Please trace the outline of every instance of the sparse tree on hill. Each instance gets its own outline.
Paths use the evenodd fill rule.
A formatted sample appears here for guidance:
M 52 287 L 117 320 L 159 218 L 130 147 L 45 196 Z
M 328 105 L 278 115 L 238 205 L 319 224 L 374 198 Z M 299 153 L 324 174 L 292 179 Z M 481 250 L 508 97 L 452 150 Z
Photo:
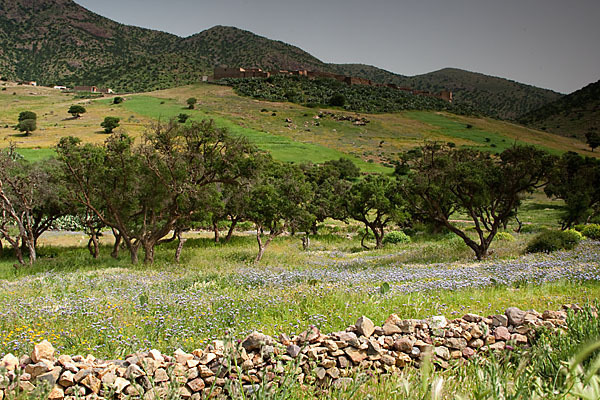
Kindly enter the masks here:
M 193 97 L 187 99 L 188 109 L 190 109 L 190 110 L 194 109 L 196 104 L 197 104 L 197 99 Z
M 80 118 L 81 114 L 82 114 L 86 113 L 86 109 L 83 106 L 79 105 L 72 105 L 67 112 L 73 116 L 73 118 Z
M 20 121 L 18 125 L 18 128 L 20 132 L 24 132 L 26 136 L 29 136 L 31 132 L 35 131 L 37 128 L 37 124 L 35 119 L 26 119 L 21 121 Z
M 100 124 L 103 129 L 104 127 L 104 132 L 109 134 L 113 132 L 113 130 L 117 128 L 118 127 L 120 122 L 120 118 L 116 117 L 112 117 L 108 116 L 109 117 L 105 117 L 104 121 Z
M 185 124 L 190 117 L 189 115 L 184 113 L 180 113 L 178 116 L 178 122 L 183 124 L 184 122 Z
M 37 114 L 31 111 L 22 111 L 24 112 L 20 112 L 18 119 L 19 122 L 26 120 L 36 120 L 37 118 Z
M 592 150 L 593 153 L 595 149 L 596 148 L 600 146 L 600 132 L 594 130 L 590 130 L 585 134 L 586 138 L 586 142 L 588 145 Z

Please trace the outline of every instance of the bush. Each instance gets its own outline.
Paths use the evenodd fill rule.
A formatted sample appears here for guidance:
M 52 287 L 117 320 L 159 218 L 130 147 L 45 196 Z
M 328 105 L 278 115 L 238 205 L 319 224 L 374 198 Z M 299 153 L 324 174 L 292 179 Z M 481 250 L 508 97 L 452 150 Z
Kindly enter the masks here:
M 600 225 L 598 224 L 588 224 L 590 225 L 585 225 L 581 231 L 582 235 L 586 237 L 593 240 L 600 240 Z
M 113 104 L 119 104 L 123 103 L 124 99 L 123 97 L 115 97 L 113 100 Z
M 346 99 L 344 95 L 340 94 L 336 94 L 330 98 L 329 103 L 330 106 L 334 106 L 343 107 L 346 103 Z
M 507 232 L 500 232 L 496 234 L 495 239 L 498 241 L 502 241 L 511 242 L 515 241 L 515 239 L 513 235 Z
M 118 127 L 119 126 L 120 118 L 116 117 L 105 117 L 104 121 L 100 124 L 103 129 L 104 127 L 104 132 L 107 133 L 112 133 L 114 129 Z
M 383 243 L 386 244 L 394 244 L 409 243 L 411 242 L 411 238 L 403 232 L 401 231 L 392 231 L 387 234 L 384 238 Z
M 541 252 L 548 253 L 559 250 L 569 250 L 575 247 L 582 239 L 582 235 L 578 232 L 574 230 L 558 231 L 548 230 L 539 234 L 531 240 L 526 249 L 526 253 L 536 253 Z
M 576 225 L 572 228 L 579 232 L 582 232 L 583 230 L 586 226 L 585 224 L 580 224 Z

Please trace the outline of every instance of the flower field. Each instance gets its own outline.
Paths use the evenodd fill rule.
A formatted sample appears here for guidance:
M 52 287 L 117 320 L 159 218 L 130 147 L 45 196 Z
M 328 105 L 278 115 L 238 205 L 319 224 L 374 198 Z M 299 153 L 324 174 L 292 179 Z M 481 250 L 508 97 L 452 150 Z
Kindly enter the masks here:
M 479 263 L 457 251 L 458 260 L 450 262 L 406 262 L 406 255 L 415 244 L 394 246 L 375 252 L 356 252 L 338 243 L 314 238 L 314 251 L 302 252 L 297 239 L 286 237 L 276 242 L 264 265 L 254 266 L 248 260 L 253 251 L 251 238 L 242 238 L 227 245 L 191 245 L 181 267 L 168 262 L 171 248 L 159 249 L 157 265 L 150 268 L 128 266 L 127 261 L 109 261 L 108 255 L 94 264 L 86 258 L 84 250 L 70 250 L 56 260 L 48 256 L 35 271 L 21 271 L 11 278 L 9 263 L 0 264 L 7 279 L 0 280 L 0 355 L 10 352 L 21 354 L 29 351 L 35 343 L 47 338 L 62 353 L 117 357 L 139 350 L 154 348 L 166 351 L 182 348 L 187 351 L 204 346 L 212 339 L 228 336 L 239 338 L 254 329 L 273 335 L 299 333 L 312 323 L 325 332 L 343 329 L 362 315 L 368 315 L 379 325 L 392 312 L 407 318 L 421 318 L 442 314 L 450 318 L 469 312 L 492 314 L 518 303 L 522 308 L 554 309 L 565 303 L 584 303 L 597 299 L 600 292 L 600 242 L 584 241 L 575 250 L 543 255 L 498 257 Z

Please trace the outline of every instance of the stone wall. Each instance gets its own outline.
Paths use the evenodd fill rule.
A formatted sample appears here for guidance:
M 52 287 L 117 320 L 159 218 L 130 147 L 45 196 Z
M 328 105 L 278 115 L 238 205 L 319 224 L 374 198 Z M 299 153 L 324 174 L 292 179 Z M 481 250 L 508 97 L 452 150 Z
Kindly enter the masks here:
M 0 400 L 13 396 L 16 391 L 29 392 L 46 388 L 51 400 L 142 398 L 146 400 L 162 398 L 175 391 L 182 399 L 198 399 L 212 397 L 227 397 L 240 390 L 251 392 L 260 384 L 276 385 L 282 376 L 292 370 L 301 383 L 343 387 L 351 384 L 356 371 L 368 370 L 375 374 L 390 374 L 407 367 L 417 367 L 428 357 L 440 368 L 447 368 L 453 360 L 468 360 L 480 353 L 503 350 L 530 344 L 539 326 L 558 330 L 566 326 L 567 308 L 579 310 L 577 306 L 567 305 L 560 311 L 523 311 L 517 308 L 510 308 L 503 314 L 484 317 L 470 313 L 449 322 L 443 315 L 424 320 L 404 319 L 393 313 L 381 326 L 377 326 L 368 318 L 364 316 L 344 331 L 324 335 L 315 326 L 292 338 L 282 335 L 276 339 L 255 331 L 241 341 L 214 341 L 205 349 L 197 349 L 190 353 L 178 350 L 172 355 L 164 355 L 155 350 L 130 355 L 123 360 L 100 360 L 92 357 L 57 355 L 52 345 L 46 341 L 36 345 L 32 353 L 18 358 L 11 354 L 5 355 L 0 362 Z

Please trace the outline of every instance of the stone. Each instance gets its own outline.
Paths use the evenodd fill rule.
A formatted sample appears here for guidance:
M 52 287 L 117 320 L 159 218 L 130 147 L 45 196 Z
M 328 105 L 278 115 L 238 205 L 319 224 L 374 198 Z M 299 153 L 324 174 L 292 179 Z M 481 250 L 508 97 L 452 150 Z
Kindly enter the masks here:
M 45 373 L 49 371 L 50 370 L 47 364 L 42 362 L 38 362 L 34 364 L 29 364 L 25 367 L 25 371 L 26 373 L 31 375 L 31 379 L 35 379 L 36 377 Z
M 473 339 L 469 344 L 470 347 L 475 348 L 477 349 L 482 347 L 485 344 L 483 340 L 479 339 Z
M 490 350 L 499 351 L 501 351 L 505 349 L 506 345 L 506 343 L 502 341 L 499 341 L 489 346 Z
M 351 347 L 345 349 L 345 352 L 347 356 L 351 359 L 353 363 L 358 364 L 360 363 L 367 358 L 367 354 L 365 350 L 361 350 Z
M 438 357 L 446 361 L 448 360 L 452 357 L 448 348 L 444 346 L 437 346 L 435 347 L 434 348 L 434 354 Z
M 178 349 L 174 352 L 174 356 L 175 358 L 177 363 L 181 364 L 185 364 L 188 360 L 190 360 L 194 359 L 194 355 L 190 354 L 187 353 L 180 349 Z
M 40 382 L 47 382 L 49 386 L 53 386 L 58 382 L 62 368 L 61 367 L 57 367 L 46 373 L 37 376 L 36 380 Z
M 350 360 L 348 360 L 348 358 L 344 356 L 340 356 L 336 359 L 338 360 L 338 364 L 340 368 L 345 369 L 349 367 L 350 365 Z
M 462 356 L 468 359 L 472 357 L 476 354 L 474 350 L 472 348 L 468 347 L 467 347 L 462 350 Z
M 151 350 L 150 350 L 148 354 L 149 358 L 151 358 L 159 362 L 164 362 L 165 360 L 163 356 L 159 350 L 153 349 Z
M 14 371 L 19 365 L 19 359 L 12 354 L 10 353 L 9 353 L 4 356 L 0 362 L 0 368 L 3 368 L 9 371 Z
M 329 375 L 332 379 L 336 379 L 340 377 L 340 370 L 336 367 L 335 366 L 326 370 L 328 376 Z
M 117 378 L 117 376 L 112 372 L 108 372 L 101 377 L 102 384 L 108 386 L 112 386 Z
M 528 342 L 528 338 L 522 334 L 514 333 L 513 335 L 512 333 L 510 340 L 518 345 L 526 345 Z
M 511 336 L 507 328 L 503 326 L 498 326 L 494 331 L 494 336 L 496 341 L 506 341 L 510 340 Z
M 415 333 L 416 329 L 416 327 L 420 324 L 420 320 L 410 319 L 406 319 L 404 320 L 400 320 L 397 324 L 403 334 L 404 333 L 410 334 Z
M 473 338 L 477 339 L 482 337 L 484 333 L 480 326 L 478 325 L 473 325 L 469 332 L 472 337 Z
M 515 307 L 511 307 L 506 310 L 505 315 L 507 316 L 508 320 L 508 324 L 514 326 L 518 326 L 523 325 L 526 314 L 526 312 L 519 309 L 519 308 Z
M 197 379 L 191 381 L 187 383 L 189 389 L 193 392 L 199 392 L 203 389 L 205 388 L 205 384 L 203 380 L 201 378 L 197 378 Z
M 55 350 L 51 343 L 45 340 L 40 343 L 34 346 L 34 349 L 31 354 L 31 358 L 34 363 L 37 363 L 43 360 L 48 360 L 53 361 L 54 359 Z
M 115 391 L 116 395 L 117 394 L 123 393 L 126 388 L 131 384 L 129 380 L 119 377 L 118 376 L 112 386 Z
M 93 393 L 98 394 L 100 390 L 101 386 L 101 381 L 92 374 L 88 374 L 85 378 L 81 380 L 81 384 L 91 390 Z
M 345 377 L 337 379 L 333 383 L 333 387 L 340 390 L 346 390 L 351 386 L 353 385 L 354 381 L 354 379 L 350 377 Z
M 355 347 L 359 347 L 360 343 L 356 334 L 352 332 L 340 332 L 338 335 L 340 341 L 341 341 L 347 344 L 347 345 Z
M 391 335 L 402 332 L 398 324 L 401 321 L 397 314 L 391 314 L 386 320 L 383 326 L 384 335 Z
M 154 381 L 157 383 L 167 382 L 170 380 L 168 375 L 166 371 L 162 368 L 160 368 L 156 370 L 154 374 Z
M 412 363 L 412 359 L 408 354 L 400 352 L 401 353 L 396 353 L 396 367 L 405 367 L 411 363 Z
M 461 338 L 450 338 L 446 340 L 446 346 L 452 349 L 462 350 L 467 347 L 468 344 L 465 338 L 459 337 Z
M 465 314 L 462 319 L 468 322 L 474 323 L 478 323 L 482 321 L 483 317 L 479 315 L 471 313 L 467 313 L 469 314 Z
M 48 395 L 47 399 L 50 400 L 63 400 L 65 396 L 64 390 L 58 386 L 54 386 L 50 393 Z
M 413 345 L 413 341 L 406 337 L 401 337 L 395 340 L 393 347 L 395 351 L 396 350 L 401 351 L 405 353 L 409 353 L 412 351 Z
M 386 365 L 391 366 L 396 364 L 396 359 L 395 357 L 388 354 L 384 354 L 381 358 L 381 360 L 382 364 Z
M 143 399 L 146 400 L 155 400 L 164 399 L 168 396 L 168 392 L 166 388 L 158 387 L 154 387 L 152 388 L 151 388 L 144 394 Z
M 335 360 L 328 358 L 326 358 L 321 362 L 321 366 L 326 369 L 332 368 L 336 366 L 337 364 Z
M 252 351 L 259 350 L 267 341 L 267 336 L 257 331 L 254 331 L 246 337 L 242 342 L 242 345 L 245 350 L 250 352 Z
M 357 321 L 355 325 L 358 334 L 364 336 L 368 338 L 373 334 L 374 330 L 374 323 L 368 318 L 364 316 L 361 316 Z
M 548 311 L 544 311 L 542 315 L 542 319 L 545 320 L 566 319 L 567 315 L 564 311 L 552 311 L 546 310 Z
M 134 380 L 137 378 L 145 375 L 145 372 L 137 365 L 134 364 L 127 367 L 125 374 L 125 378 L 129 380 Z
M 498 314 L 499 315 L 494 315 L 491 317 L 492 321 L 491 325 L 494 327 L 502 326 L 507 327 L 508 325 L 508 319 L 506 315 Z
M 321 367 L 316 370 L 316 376 L 318 380 L 323 380 L 325 378 L 326 374 L 326 370 L 323 368 Z
M 79 371 L 74 375 L 73 379 L 76 383 L 80 383 L 82 379 L 86 378 L 85 377 L 93 372 L 91 369 L 83 369 Z
M 193 394 L 191 391 L 191 390 L 184 386 L 179 389 L 178 392 L 179 397 L 183 399 L 189 399 L 191 398 Z
M 319 339 L 320 335 L 320 330 L 315 326 L 311 326 L 308 330 L 304 332 L 299 335 L 299 339 L 303 342 L 314 343 Z
M 448 324 L 448 323 L 447 319 L 443 316 L 434 316 L 429 319 L 429 323 L 430 327 L 432 330 L 445 328 Z
M 217 358 L 217 355 L 213 353 L 209 352 L 210 353 L 205 353 L 201 359 L 200 360 L 200 364 L 205 365 L 209 364 Z
M 215 373 L 210 369 L 204 365 L 200 365 L 199 367 L 198 365 L 198 371 L 201 378 L 206 378 L 210 377 L 215 376 Z

